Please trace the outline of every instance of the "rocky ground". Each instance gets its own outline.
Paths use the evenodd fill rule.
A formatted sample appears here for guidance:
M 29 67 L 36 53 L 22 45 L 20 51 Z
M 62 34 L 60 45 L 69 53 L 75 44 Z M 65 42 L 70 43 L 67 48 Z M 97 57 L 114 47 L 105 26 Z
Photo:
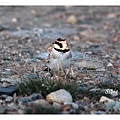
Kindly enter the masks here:
M 12 6 L 7 6 L 3 7 L 0 7 L 0 75 L 0 114 L 7 114 L 42 113 L 49 114 L 53 113 L 60 114 L 119 114 L 120 112 L 120 44 L 120 7 L 110 6 L 106 6 L 102 7 L 98 6 L 76 6 L 41 6 L 37 7 L 33 6 L 16 7 Z M 67 39 L 70 44 L 73 56 L 72 61 L 72 68 L 75 73 L 70 73 L 69 77 L 59 76 L 55 73 L 51 78 L 49 73 L 42 70 L 41 66 L 45 63 L 44 59 L 48 56 L 47 49 L 51 44 L 55 40 L 60 37 Z M 45 96 L 41 91 L 41 93 L 37 92 L 25 93 L 25 95 L 17 93 L 19 92 L 16 82 L 21 81 L 28 76 L 31 78 L 36 77 L 41 78 L 41 76 L 46 78 L 58 80 L 58 78 L 64 81 L 74 81 L 77 86 L 77 94 L 73 95 L 70 91 L 62 88 L 51 92 Z M 27 112 L 24 111 L 28 108 Z

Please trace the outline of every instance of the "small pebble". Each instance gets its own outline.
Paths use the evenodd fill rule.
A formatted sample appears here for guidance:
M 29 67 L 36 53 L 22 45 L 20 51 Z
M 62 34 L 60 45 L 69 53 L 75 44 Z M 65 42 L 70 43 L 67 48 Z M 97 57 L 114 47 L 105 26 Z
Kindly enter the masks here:
M 73 40 L 78 41 L 80 41 L 80 37 L 76 35 L 74 37 L 73 35 Z
M 61 104 L 57 102 L 53 102 L 53 107 L 56 109 L 61 109 L 62 107 L 62 105 Z
M 77 21 L 76 17 L 73 15 L 71 15 L 67 20 L 67 22 L 71 24 L 75 24 Z
M 72 103 L 72 105 L 73 109 L 78 110 L 76 109 L 80 109 L 79 108 L 78 104 L 74 103 Z
M 3 99 L 5 99 L 9 96 L 5 94 L 1 95 L 2 100 Z
M 12 18 L 12 22 L 16 23 L 17 22 L 17 18 L 13 17 L 15 18 Z
M 113 64 L 112 63 L 108 63 L 107 68 L 107 70 L 113 70 L 114 68 Z
M 32 8 L 31 13 L 35 15 L 36 14 L 36 10 L 34 8 L 33 10 Z
M 5 99 L 5 102 L 12 102 L 13 101 L 13 97 L 9 96 Z
M 33 100 L 35 100 L 43 98 L 44 97 L 40 94 L 38 93 L 34 93 L 30 96 L 31 100 L 35 101 Z
M 33 101 L 28 97 L 22 97 L 18 99 L 18 104 L 26 104 L 24 105 L 29 104 L 27 103 Z

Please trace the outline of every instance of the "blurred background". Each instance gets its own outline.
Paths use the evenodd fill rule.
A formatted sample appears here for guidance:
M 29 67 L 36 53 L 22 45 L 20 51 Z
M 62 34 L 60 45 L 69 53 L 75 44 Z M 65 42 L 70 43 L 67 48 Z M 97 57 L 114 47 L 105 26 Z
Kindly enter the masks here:
M 0 31 L 7 30 L 13 31 L 22 30 L 31 30 L 35 28 L 48 28 L 49 34 L 48 36 L 44 36 L 43 38 L 56 39 L 59 37 L 63 37 L 71 39 L 82 40 L 90 40 L 94 41 L 99 40 L 106 41 L 104 40 L 114 41 L 112 40 L 118 41 L 118 37 L 120 33 L 119 27 L 120 23 L 120 7 L 118 6 L 68 6 L 1 6 L 0 9 Z M 56 32 L 56 29 L 58 29 L 58 32 Z M 47 34 L 46 32 L 44 35 Z
M 17 30 L 22 29 L 31 29 L 34 27 L 46 27 L 65 28 L 69 28 L 82 29 L 82 26 L 80 25 L 88 25 L 92 27 L 97 30 L 105 32 L 106 31 L 112 34 L 119 32 L 120 12 L 120 8 L 118 5 L 117 7 L 113 6 L 22 6 L 1 6 L 0 9 L 0 25 L 5 29 Z

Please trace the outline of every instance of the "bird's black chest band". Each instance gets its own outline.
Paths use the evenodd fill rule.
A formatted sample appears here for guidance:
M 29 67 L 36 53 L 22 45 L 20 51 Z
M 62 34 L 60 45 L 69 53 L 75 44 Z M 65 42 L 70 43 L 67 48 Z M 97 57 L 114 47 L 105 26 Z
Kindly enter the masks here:
M 67 52 L 71 49 L 66 49 L 62 50 L 60 49 L 54 48 L 56 51 L 65 53 L 66 52 Z

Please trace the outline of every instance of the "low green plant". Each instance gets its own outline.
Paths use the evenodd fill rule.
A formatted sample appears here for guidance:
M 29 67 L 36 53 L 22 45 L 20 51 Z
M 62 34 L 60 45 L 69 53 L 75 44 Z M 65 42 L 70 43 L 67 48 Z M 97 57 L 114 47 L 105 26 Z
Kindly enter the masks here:
M 71 94 L 73 97 L 74 98 L 76 96 L 77 92 L 77 86 L 75 82 L 76 81 L 69 81 L 57 80 L 44 77 L 42 78 L 34 78 L 28 77 L 27 79 L 23 79 L 22 82 L 18 83 L 17 83 L 19 94 L 24 96 L 25 95 L 31 95 L 31 94 L 36 92 L 39 93 L 40 93 L 44 96 L 45 96 L 50 93 L 57 90 L 62 89 L 64 89 L 71 93 Z

